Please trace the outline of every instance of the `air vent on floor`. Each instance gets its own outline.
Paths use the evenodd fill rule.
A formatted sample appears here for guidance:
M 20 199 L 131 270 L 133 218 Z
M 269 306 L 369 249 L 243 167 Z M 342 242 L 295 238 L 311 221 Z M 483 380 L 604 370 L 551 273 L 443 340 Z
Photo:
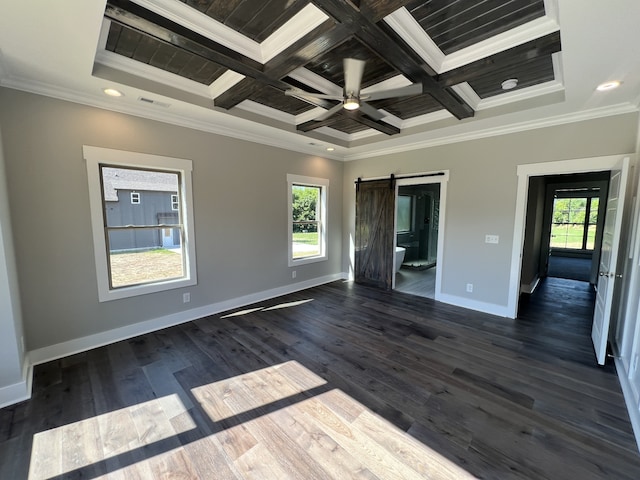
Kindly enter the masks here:
M 150 104 L 161 107 L 167 108 L 171 105 L 168 103 L 162 102 L 145 97 L 139 97 L 138 100 L 144 103 Z

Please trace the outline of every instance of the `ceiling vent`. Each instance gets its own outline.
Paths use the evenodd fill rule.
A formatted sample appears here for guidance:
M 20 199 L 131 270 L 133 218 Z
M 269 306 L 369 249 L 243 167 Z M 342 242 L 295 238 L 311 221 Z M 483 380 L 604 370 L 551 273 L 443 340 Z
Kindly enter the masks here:
M 139 97 L 138 99 L 139 101 L 147 104 L 151 104 L 155 106 L 167 108 L 171 105 L 170 104 L 165 102 L 162 102 L 145 97 Z

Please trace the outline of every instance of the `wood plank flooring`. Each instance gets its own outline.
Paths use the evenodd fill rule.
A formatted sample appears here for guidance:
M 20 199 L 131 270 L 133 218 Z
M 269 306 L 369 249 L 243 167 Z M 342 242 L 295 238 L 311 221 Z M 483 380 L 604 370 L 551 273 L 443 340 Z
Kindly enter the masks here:
M 640 479 L 640 460 L 613 366 L 597 367 L 588 342 L 590 291 L 578 282 L 548 278 L 529 301 L 523 302 L 519 320 L 503 319 L 396 292 L 385 292 L 341 281 L 131 339 L 36 367 L 32 400 L 0 410 L 0 479 L 72 478 L 341 479 L 351 478 L 516 479 Z
M 396 291 L 433 299 L 435 298 L 435 293 L 436 267 L 432 267 L 428 269 L 422 270 L 412 269 L 403 267 L 396 273 L 395 282 L 395 289 Z

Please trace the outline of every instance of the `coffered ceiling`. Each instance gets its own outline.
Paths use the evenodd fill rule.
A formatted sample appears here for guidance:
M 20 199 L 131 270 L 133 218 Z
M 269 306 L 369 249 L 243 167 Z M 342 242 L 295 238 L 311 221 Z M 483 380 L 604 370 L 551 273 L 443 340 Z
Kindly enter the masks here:
M 129 0 L 41 2 L 37 5 L 9 6 L 10 0 L 0 0 L 3 11 L 0 35 L 0 84 L 256 141 L 314 153 L 331 146 L 334 152 L 321 154 L 348 159 L 516 129 L 638 110 L 639 65 L 632 55 L 637 52 L 637 26 L 626 17 L 640 12 L 635 1 L 615 0 L 616 11 L 599 3 L 565 0 Z M 623 81 L 625 95 L 598 96 L 593 93 L 598 83 L 615 79 Z M 345 58 L 364 61 L 360 87 L 351 92 L 355 75 L 348 66 L 345 86 Z M 354 110 L 342 109 L 344 95 L 353 94 L 361 107 Z M 101 94 L 104 87 L 118 88 L 125 96 L 109 100 Z M 34 20 L 40 28 L 29 27 L 32 36 L 19 27 Z M 604 45 L 588 54 L 599 36 Z M 28 56 L 34 44 L 39 44 L 39 54 Z M 613 45 L 617 38 L 627 39 L 624 44 Z M 588 73 L 591 78 L 569 77 Z M 46 58 L 39 66 L 37 57 Z

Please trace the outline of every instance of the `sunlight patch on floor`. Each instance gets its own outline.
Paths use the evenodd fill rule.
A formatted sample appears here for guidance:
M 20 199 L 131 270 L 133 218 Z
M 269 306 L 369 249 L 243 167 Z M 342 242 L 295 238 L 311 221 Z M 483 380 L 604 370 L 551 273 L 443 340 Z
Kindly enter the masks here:
M 68 473 L 133 450 L 167 439 L 196 428 L 196 424 L 191 417 L 184 418 L 181 424 L 176 426 L 165 413 L 169 411 L 187 411 L 176 393 L 149 401 L 37 433 L 33 437 L 29 479 L 47 479 Z
M 255 312 L 262 311 L 270 311 L 279 309 L 295 307 L 313 301 L 313 299 L 307 299 L 298 301 L 284 303 L 276 305 L 269 307 L 259 307 L 247 309 L 235 312 L 222 316 L 223 319 L 247 315 Z

